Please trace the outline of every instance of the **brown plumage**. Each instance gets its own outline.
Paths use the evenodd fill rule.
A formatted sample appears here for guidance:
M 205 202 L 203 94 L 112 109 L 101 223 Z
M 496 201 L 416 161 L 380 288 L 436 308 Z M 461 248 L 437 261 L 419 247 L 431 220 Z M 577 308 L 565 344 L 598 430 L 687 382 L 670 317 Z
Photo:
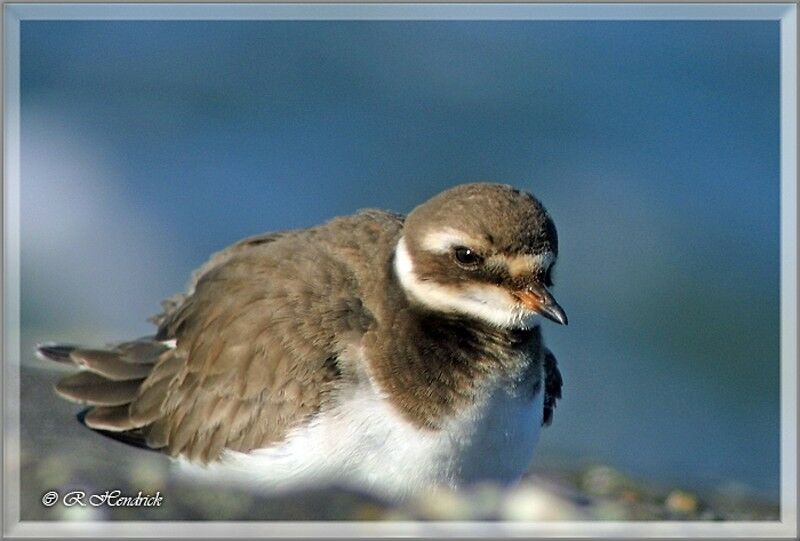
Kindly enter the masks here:
M 288 433 L 346 396 L 352 387 L 373 380 L 407 421 L 425 430 L 436 430 L 446 418 L 473 402 L 487 380 L 499 374 L 546 392 L 547 423 L 562 385 L 554 357 L 543 348 L 539 327 L 516 329 L 500 328 L 461 314 L 435 312 L 410 299 L 394 275 L 394 252 L 399 240 L 404 234 L 422 275 L 438 275 L 442 283 L 456 285 L 467 280 L 516 286 L 523 278 L 498 268 L 481 273 L 449 268 L 444 260 L 420 253 L 418 241 L 426 230 L 440 226 L 457 227 L 477 233 L 500 253 L 558 251 L 555 230 L 544 208 L 529 195 L 504 186 L 483 184 L 456 188 L 420 207 L 409 217 L 370 209 L 314 228 L 250 237 L 216 254 L 194 274 L 187 292 L 163 302 L 164 312 L 152 318 L 159 328 L 153 337 L 117 345 L 102 351 L 50 345 L 40 348 L 41 356 L 79 366 L 84 370 L 59 382 L 55 390 L 64 397 L 93 407 L 82 417 L 86 426 L 130 442 L 203 463 L 216 460 L 225 449 L 248 451 L 280 442 Z M 520 226 L 531 235 L 519 237 Z

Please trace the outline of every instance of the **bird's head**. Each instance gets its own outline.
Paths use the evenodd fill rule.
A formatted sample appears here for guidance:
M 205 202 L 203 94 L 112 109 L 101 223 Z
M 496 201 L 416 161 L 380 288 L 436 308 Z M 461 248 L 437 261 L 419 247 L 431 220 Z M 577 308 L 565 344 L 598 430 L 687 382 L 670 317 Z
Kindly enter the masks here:
M 550 292 L 558 250 L 558 243 L 555 225 L 542 204 L 530 194 L 506 185 L 477 183 L 463 185 L 447 190 L 414 209 L 406 219 L 403 234 L 396 247 L 394 264 L 397 277 L 408 297 L 414 302 L 434 311 L 469 316 L 503 328 L 520 329 L 533 327 L 537 314 L 561 324 L 567 324 L 567 317 Z

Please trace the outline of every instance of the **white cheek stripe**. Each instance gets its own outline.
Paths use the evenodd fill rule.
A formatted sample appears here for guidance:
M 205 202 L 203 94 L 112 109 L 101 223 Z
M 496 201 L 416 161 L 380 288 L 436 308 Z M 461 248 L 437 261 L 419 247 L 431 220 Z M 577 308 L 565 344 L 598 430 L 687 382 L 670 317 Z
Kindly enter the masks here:
M 429 281 L 422 281 L 416 275 L 403 237 L 398 242 L 395 252 L 395 272 L 404 290 L 416 300 L 431 309 L 442 312 L 466 314 L 503 328 L 530 328 L 535 322 L 535 314 L 523 308 L 511 298 L 509 294 L 494 286 L 476 286 L 460 291 Z

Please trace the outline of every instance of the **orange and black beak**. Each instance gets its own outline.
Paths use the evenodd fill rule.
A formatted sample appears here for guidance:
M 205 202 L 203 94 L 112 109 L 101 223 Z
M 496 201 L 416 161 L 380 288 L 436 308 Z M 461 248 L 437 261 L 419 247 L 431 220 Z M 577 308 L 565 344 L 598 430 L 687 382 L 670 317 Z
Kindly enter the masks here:
M 563 325 L 568 325 L 568 320 L 566 314 L 556 301 L 550 292 L 542 285 L 531 285 L 522 290 L 517 290 L 513 294 L 519 301 L 524 306 L 528 309 L 538 313 L 550 320 Z

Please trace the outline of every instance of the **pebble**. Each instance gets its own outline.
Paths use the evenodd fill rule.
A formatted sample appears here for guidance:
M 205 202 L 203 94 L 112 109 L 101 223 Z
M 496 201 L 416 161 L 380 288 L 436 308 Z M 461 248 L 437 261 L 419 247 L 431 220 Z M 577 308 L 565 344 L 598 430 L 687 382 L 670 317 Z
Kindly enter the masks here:
M 690 515 L 697 512 L 699 503 L 697 497 L 687 492 L 680 490 L 674 490 L 668 494 L 665 502 L 665 506 L 669 512 L 679 515 Z
M 587 493 L 597 496 L 609 496 L 619 491 L 622 487 L 624 483 L 623 477 L 613 469 L 607 466 L 592 466 L 585 473 L 582 480 L 582 486 Z
M 550 492 L 532 485 L 518 487 L 511 491 L 506 497 L 503 503 L 500 519 L 511 521 L 546 521 L 569 520 L 579 520 L 587 518 L 583 512 L 573 503 Z
M 469 498 L 469 494 L 465 493 L 460 494 L 450 490 L 444 489 L 439 489 L 423 495 L 415 499 L 411 505 L 417 515 L 424 519 L 433 520 L 447 520 L 452 521 L 467 520 L 473 516 L 473 505 Z

